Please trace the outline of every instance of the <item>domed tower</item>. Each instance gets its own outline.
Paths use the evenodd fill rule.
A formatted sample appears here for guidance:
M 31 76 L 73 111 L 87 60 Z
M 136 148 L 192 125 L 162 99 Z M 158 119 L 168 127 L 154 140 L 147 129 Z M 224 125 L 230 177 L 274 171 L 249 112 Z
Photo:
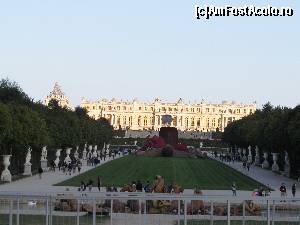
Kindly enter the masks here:
M 53 89 L 47 97 L 45 98 L 44 103 L 46 105 L 48 105 L 51 100 L 54 99 L 58 101 L 59 106 L 64 107 L 71 109 L 70 103 L 68 98 L 62 90 L 60 86 L 59 86 L 57 82 L 56 82 Z

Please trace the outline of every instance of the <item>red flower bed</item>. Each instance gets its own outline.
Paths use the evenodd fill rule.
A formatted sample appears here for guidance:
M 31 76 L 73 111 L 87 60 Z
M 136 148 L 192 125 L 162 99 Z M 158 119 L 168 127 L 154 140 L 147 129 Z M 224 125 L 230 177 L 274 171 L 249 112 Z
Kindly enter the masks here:
M 186 144 L 178 143 L 173 147 L 177 150 L 180 151 L 188 152 L 188 149 Z
M 151 137 L 153 138 L 148 138 L 145 144 L 142 148 L 142 150 L 147 150 L 149 148 L 162 148 L 166 145 L 164 140 L 161 138 L 155 135 L 156 136 Z

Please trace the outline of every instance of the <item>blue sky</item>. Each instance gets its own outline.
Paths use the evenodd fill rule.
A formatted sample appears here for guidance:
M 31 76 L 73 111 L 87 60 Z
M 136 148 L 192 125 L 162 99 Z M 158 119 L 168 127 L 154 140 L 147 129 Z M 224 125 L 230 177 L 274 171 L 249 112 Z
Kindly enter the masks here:
M 300 25 L 299 11 L 300 1 L 295 0 L 211 1 L 167 0 L 139 1 L 63 0 L 35 1 L 31 0 L 21 1 L 0 1 L 0 77 L 7 77 L 18 82 L 23 89 L 32 97 L 38 100 L 45 98 L 57 80 L 70 98 L 73 105 L 80 104 L 80 98 L 84 96 L 92 100 L 104 97 L 109 98 L 152 100 L 156 97 L 169 101 L 174 101 L 181 97 L 190 102 L 203 99 L 209 102 L 219 102 L 223 100 L 233 100 L 246 103 L 257 101 L 259 106 L 269 101 L 275 105 L 295 106 L 300 103 L 299 85 L 300 81 Z M 247 4 L 281 6 L 290 6 L 294 8 L 296 14 L 292 17 L 247 17 L 227 17 L 213 18 L 208 21 L 194 19 L 194 4 L 201 5 L 205 3 L 220 6 L 228 5 L 241 6 Z

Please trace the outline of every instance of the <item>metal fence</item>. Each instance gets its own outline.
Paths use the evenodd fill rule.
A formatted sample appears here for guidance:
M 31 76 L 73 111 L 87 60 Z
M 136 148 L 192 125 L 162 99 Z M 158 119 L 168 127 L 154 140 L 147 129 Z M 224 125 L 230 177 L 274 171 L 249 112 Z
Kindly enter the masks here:
M 3 225 L 110 225 L 139 225 L 143 224 L 180 225 L 221 225 L 225 224 L 240 225 L 300 225 L 300 199 L 280 199 L 260 197 L 251 198 L 247 198 L 216 196 L 208 196 L 173 194 L 118 193 L 117 192 L 107 193 L 96 193 L 90 192 L 86 194 L 80 193 L 65 192 L 58 195 L 51 194 L 47 196 L 37 195 L 0 194 L 0 224 Z

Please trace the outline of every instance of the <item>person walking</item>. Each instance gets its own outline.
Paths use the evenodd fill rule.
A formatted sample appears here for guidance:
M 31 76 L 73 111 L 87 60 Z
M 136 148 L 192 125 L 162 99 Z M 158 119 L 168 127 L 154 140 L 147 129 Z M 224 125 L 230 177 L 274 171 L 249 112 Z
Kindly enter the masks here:
M 279 189 L 281 193 L 281 197 L 286 197 L 287 195 L 287 191 L 286 187 L 284 183 L 282 183 Z
M 97 181 L 98 190 L 101 191 L 101 180 L 100 176 L 98 176 Z
M 41 165 L 38 170 L 39 178 L 40 179 L 42 179 L 43 168 L 42 170 Z
M 231 188 L 233 196 L 236 196 L 237 195 L 236 191 L 237 193 L 237 188 L 235 182 L 233 182 Z
M 247 164 L 246 164 L 248 172 L 249 172 L 250 168 L 250 163 L 248 161 Z
M 295 182 L 292 186 L 292 194 L 294 198 L 296 194 L 296 184 Z

